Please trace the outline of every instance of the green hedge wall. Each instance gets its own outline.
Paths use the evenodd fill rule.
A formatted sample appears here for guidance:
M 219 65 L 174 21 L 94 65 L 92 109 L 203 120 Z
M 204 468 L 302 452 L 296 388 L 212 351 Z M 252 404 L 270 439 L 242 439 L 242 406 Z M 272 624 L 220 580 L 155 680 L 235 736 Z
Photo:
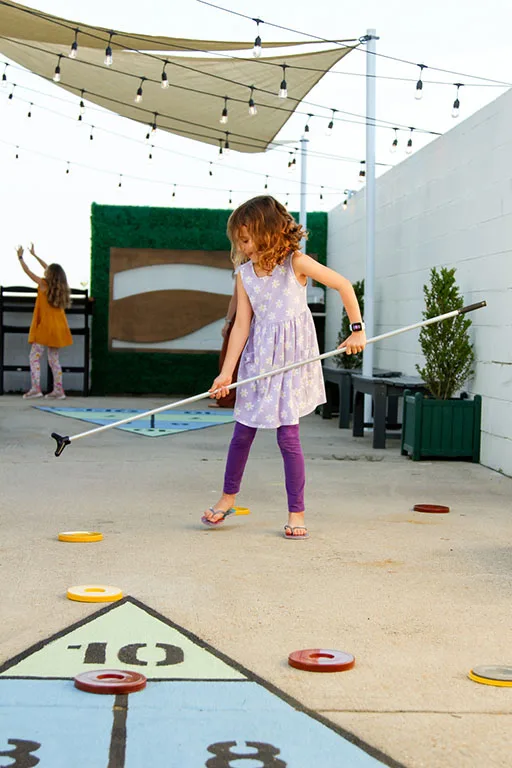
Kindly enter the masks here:
M 110 247 L 199 250 L 229 250 L 230 246 L 226 234 L 227 221 L 231 211 L 227 210 L 93 205 L 91 211 L 91 294 L 95 301 L 92 328 L 92 394 L 194 394 L 207 390 L 218 371 L 218 353 L 203 353 L 193 354 L 109 351 L 108 346 L 109 262 Z M 320 261 L 325 264 L 327 240 L 327 214 L 323 212 L 308 213 L 308 252 L 317 254 Z

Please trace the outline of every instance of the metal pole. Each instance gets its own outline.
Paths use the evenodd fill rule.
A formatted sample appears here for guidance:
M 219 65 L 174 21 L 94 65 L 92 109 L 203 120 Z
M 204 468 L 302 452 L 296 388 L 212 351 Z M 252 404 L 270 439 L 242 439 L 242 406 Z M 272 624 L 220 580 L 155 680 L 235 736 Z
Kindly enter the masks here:
M 366 176 L 366 261 L 364 303 L 364 316 L 367 337 L 374 337 L 374 309 L 375 237 L 375 214 L 376 210 L 375 195 L 375 129 L 376 107 L 376 42 L 377 38 L 375 29 L 369 29 L 366 36 L 367 46 L 366 71 L 366 158 L 365 166 Z M 373 376 L 373 345 L 368 345 L 363 354 L 363 376 Z M 369 396 L 365 396 L 365 423 L 371 422 L 371 400 Z
M 308 140 L 304 136 L 300 139 L 301 151 L 301 170 L 300 193 L 300 208 L 299 223 L 306 231 L 307 227 L 307 148 Z M 301 242 L 301 252 L 306 253 L 306 241 L 304 238 Z
M 210 397 L 212 392 L 206 391 L 200 394 L 156 408 L 146 412 L 133 416 L 71 436 L 62 436 L 56 433 L 51 435 L 57 442 L 56 456 L 60 455 L 65 447 L 74 440 L 96 433 L 102 432 L 115 427 L 168 410 L 206 398 Z M 366 340 L 369 345 L 405 332 L 443 321 L 487 306 L 485 300 L 447 313 L 400 328 Z M 231 390 L 252 382 L 286 372 L 299 367 L 337 355 L 344 353 L 345 348 L 341 347 L 308 359 L 290 364 L 273 370 L 261 373 L 249 378 L 230 384 L 226 389 Z

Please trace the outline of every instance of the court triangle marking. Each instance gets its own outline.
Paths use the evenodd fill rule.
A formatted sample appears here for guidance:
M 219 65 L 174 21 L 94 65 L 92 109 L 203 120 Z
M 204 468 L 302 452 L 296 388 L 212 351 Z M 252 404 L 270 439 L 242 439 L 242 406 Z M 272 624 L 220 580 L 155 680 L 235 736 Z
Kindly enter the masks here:
M 342 764 L 354 768 L 405 768 L 402 764 L 302 704 L 180 626 L 129 595 L 28 648 L 0 666 L 0 711 L 5 723 L 5 745 L 0 738 L 0 755 L 14 758 L 26 752 L 44 764 L 64 768 L 74 763 L 77 747 L 87 754 L 91 767 L 105 766 L 107 752 L 122 746 L 123 761 L 114 765 L 124 768 L 161 764 L 183 768 L 217 767 L 230 768 L 233 762 L 258 763 L 265 768 L 308 768 L 317 763 L 324 768 L 339 768 Z M 73 687 L 72 678 L 86 669 L 134 669 L 149 678 L 145 690 L 130 695 L 125 703 L 117 697 L 85 694 Z M 115 701 L 119 711 L 123 710 L 124 727 L 117 726 Z

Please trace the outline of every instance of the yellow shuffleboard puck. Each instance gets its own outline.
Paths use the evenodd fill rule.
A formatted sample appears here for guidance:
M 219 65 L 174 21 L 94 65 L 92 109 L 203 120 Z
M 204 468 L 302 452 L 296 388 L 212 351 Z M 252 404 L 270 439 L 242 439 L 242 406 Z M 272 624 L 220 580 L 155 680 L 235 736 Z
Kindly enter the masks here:
M 81 543 L 102 541 L 103 536 L 100 532 L 82 531 L 67 531 L 59 533 L 58 538 L 60 541 Z
M 241 507 L 237 506 L 239 507 L 234 507 L 235 511 L 235 515 L 246 515 L 250 514 L 250 509 L 245 507 Z
M 116 587 L 100 585 L 82 585 L 71 587 L 67 590 L 67 598 L 71 600 L 86 602 L 108 602 L 120 600 L 123 596 L 123 592 Z
M 489 685 L 501 687 L 512 687 L 512 666 L 503 666 L 495 665 L 493 666 L 484 666 L 476 667 L 468 673 L 468 677 L 472 680 L 479 683 Z

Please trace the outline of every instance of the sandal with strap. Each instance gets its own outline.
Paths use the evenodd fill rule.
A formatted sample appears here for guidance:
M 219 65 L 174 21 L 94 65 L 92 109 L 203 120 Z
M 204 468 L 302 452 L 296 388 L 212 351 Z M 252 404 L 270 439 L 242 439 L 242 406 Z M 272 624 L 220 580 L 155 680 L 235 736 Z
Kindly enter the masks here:
M 288 523 L 284 528 L 285 533 L 283 534 L 285 539 L 290 540 L 299 540 L 308 539 L 309 537 L 308 529 L 304 526 L 290 526 Z M 293 533 L 297 530 L 304 530 L 306 534 L 300 535 L 296 535 Z M 287 529 L 291 533 L 286 533 Z
M 226 511 L 220 510 L 215 510 L 212 506 L 208 509 L 214 514 L 222 514 L 222 517 L 216 521 L 210 520 L 204 516 L 201 519 L 201 521 L 204 525 L 212 527 L 222 524 L 227 516 L 235 513 L 235 508 L 231 508 Z

